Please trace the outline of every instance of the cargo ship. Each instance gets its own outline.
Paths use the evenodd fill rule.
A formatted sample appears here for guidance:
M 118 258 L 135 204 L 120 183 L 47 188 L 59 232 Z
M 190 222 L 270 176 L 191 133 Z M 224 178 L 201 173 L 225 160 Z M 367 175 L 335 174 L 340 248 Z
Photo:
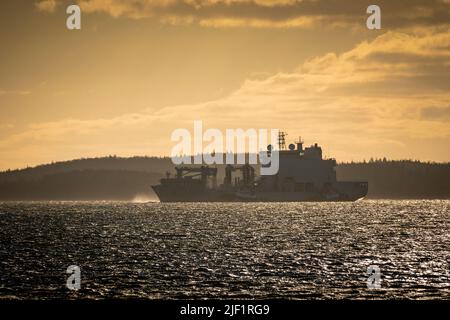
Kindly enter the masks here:
M 218 168 L 205 165 L 199 166 L 175 166 L 176 173 L 173 178 L 169 172 L 165 178 L 161 179 L 159 185 L 151 186 L 162 202 L 294 202 L 317 201 L 354 201 L 364 198 L 368 191 L 368 182 L 362 181 L 337 181 L 335 168 L 336 160 L 332 158 L 328 159 L 323 159 L 321 147 L 317 144 L 304 148 L 301 139 L 287 148 L 285 144 L 285 133 L 281 132 L 278 140 L 279 146 L 279 169 L 277 174 L 256 177 L 254 166 L 248 164 L 240 165 L 225 165 L 223 183 L 219 185 L 217 184 Z

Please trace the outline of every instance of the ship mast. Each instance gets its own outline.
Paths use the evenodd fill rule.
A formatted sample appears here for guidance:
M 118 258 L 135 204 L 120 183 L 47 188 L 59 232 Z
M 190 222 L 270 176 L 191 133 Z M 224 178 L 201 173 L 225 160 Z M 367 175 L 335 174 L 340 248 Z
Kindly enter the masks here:
M 285 137 L 288 135 L 285 132 L 281 131 L 278 134 L 278 140 L 279 150 L 286 150 L 286 146 Z

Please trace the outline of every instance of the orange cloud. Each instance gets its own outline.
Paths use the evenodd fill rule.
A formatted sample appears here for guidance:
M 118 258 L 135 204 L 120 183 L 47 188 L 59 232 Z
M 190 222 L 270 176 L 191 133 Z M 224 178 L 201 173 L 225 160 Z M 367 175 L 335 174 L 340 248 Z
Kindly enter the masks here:
M 58 4 L 59 3 L 55 0 L 41 0 L 36 3 L 35 4 L 37 8 L 39 11 L 48 12 L 54 12 Z
M 326 151 L 340 160 L 347 160 L 386 156 L 392 158 L 418 158 L 424 160 L 450 160 L 450 127 L 448 113 L 450 102 L 450 66 L 447 61 L 450 54 L 450 28 L 440 31 L 411 34 L 388 32 L 369 42 L 363 42 L 342 54 L 330 53 L 305 61 L 289 73 L 278 73 L 257 79 L 247 79 L 240 88 L 224 98 L 201 103 L 166 107 L 156 111 L 149 109 L 139 112 L 106 119 L 81 120 L 71 119 L 30 125 L 25 129 L 3 137 L 0 141 L 0 158 L 10 157 L 11 150 L 21 150 L 22 155 L 27 153 L 37 161 L 72 158 L 95 155 L 101 152 L 105 154 L 138 155 L 142 154 L 165 155 L 170 153 L 170 133 L 177 128 L 191 128 L 193 120 L 203 120 L 206 127 L 227 128 L 277 128 L 284 129 L 291 133 L 293 138 L 300 134 L 310 141 L 314 139 L 324 145 Z M 424 154 L 420 145 L 432 141 L 437 145 L 433 152 Z M 38 160 L 34 153 L 38 147 L 47 151 Z
M 152 18 L 163 23 L 178 24 L 197 24 L 204 27 L 230 27 L 285 28 L 308 28 L 312 25 L 320 25 L 324 27 L 354 27 L 365 28 L 365 19 L 367 15 L 365 10 L 372 2 L 368 0 L 343 0 L 339 1 L 317 0 L 136 0 L 132 1 L 124 0 L 77 0 L 83 11 L 87 13 L 101 12 L 106 13 L 114 17 L 126 17 L 135 19 Z M 400 28 L 422 26 L 448 25 L 450 21 L 450 6 L 448 1 L 438 0 L 411 0 L 406 4 L 402 2 L 386 0 L 380 0 L 376 3 L 382 8 L 384 28 Z M 49 0 L 41 2 L 50 2 L 54 3 L 55 0 Z

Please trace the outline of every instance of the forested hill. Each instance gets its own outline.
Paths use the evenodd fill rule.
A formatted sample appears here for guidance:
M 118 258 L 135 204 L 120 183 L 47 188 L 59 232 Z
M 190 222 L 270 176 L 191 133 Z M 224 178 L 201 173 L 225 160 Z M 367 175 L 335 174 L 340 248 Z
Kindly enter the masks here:
M 424 163 L 416 161 L 398 161 L 377 160 L 364 163 L 355 163 L 339 164 L 336 169 L 338 180 L 363 180 L 369 182 L 369 192 L 368 197 L 372 198 L 437 199 L 450 199 L 450 163 Z
M 167 157 L 136 157 L 124 158 L 113 156 L 108 157 L 79 159 L 42 165 L 34 167 L 17 170 L 11 170 L 0 172 L 0 183 L 22 179 L 26 180 L 42 178 L 47 175 L 57 174 L 70 171 L 93 170 L 121 170 L 160 173 L 164 173 L 168 170 L 173 170 L 173 165 L 171 159 Z
M 173 165 L 170 158 L 148 157 L 141 157 L 123 158 L 111 156 L 101 158 L 81 159 L 38 166 L 33 168 L 0 172 L 0 200 L 112 200 L 157 199 L 151 189 L 151 184 L 157 184 L 160 178 L 168 171 L 173 172 Z M 336 169 L 339 180 L 357 180 L 369 182 L 369 191 L 368 198 L 421 199 L 450 199 L 450 164 L 424 163 L 413 161 L 397 161 L 376 160 L 368 162 L 339 164 Z M 218 171 L 222 173 L 222 167 Z

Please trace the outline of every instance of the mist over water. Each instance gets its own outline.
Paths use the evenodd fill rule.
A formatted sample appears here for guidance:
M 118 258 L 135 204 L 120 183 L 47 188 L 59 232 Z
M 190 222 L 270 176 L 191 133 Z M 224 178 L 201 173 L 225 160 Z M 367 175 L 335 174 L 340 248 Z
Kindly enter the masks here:
M 349 298 L 353 299 L 378 298 L 450 298 L 450 231 L 449 227 L 450 201 L 361 201 L 353 203 L 188 203 L 170 204 L 133 202 L 42 202 L 26 203 L 14 202 L 0 203 L 0 298 L 26 299 L 81 298 L 95 299 L 112 298 L 288 298 L 298 299 Z M 81 267 L 81 290 L 76 292 L 66 289 L 66 268 L 72 264 Z M 371 290 L 367 288 L 367 267 L 376 264 L 381 268 L 381 289 Z

